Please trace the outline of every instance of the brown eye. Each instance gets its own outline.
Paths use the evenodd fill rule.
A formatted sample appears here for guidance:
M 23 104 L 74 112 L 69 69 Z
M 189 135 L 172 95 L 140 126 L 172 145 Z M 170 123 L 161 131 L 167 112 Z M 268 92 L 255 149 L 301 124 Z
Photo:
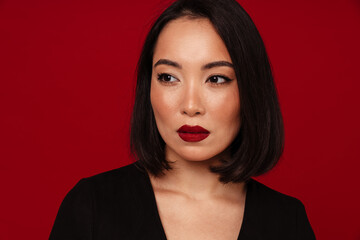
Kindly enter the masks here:
M 216 76 L 212 76 L 207 80 L 212 83 L 219 84 L 225 83 L 230 81 L 232 80 L 227 77 L 219 75 L 214 75 Z
M 158 79 L 159 81 L 168 82 L 173 82 L 177 81 L 177 79 L 171 75 L 170 74 L 162 73 L 160 74 L 158 74 Z

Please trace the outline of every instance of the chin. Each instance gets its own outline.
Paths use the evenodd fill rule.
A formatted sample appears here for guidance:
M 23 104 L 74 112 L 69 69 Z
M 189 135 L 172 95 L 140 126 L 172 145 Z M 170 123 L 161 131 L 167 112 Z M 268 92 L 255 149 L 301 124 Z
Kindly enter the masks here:
M 220 155 L 221 155 L 222 151 L 216 152 L 211 152 L 210 149 L 195 149 L 197 150 L 191 149 L 180 149 L 177 151 L 173 151 L 172 153 L 168 152 L 172 155 L 174 154 L 174 158 L 179 160 L 191 162 L 211 162 L 216 161 Z

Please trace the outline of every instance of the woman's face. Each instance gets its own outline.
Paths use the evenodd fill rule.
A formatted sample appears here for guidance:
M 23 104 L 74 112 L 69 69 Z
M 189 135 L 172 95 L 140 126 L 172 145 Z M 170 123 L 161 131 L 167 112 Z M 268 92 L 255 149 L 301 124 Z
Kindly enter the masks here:
M 240 101 L 237 81 L 230 57 L 225 45 L 208 19 L 191 19 L 184 17 L 169 22 L 164 28 L 159 36 L 154 50 L 153 61 L 153 67 L 150 96 L 156 122 L 159 132 L 166 144 L 166 158 L 170 161 L 184 160 L 189 161 L 200 161 L 217 158 L 232 142 L 240 130 Z

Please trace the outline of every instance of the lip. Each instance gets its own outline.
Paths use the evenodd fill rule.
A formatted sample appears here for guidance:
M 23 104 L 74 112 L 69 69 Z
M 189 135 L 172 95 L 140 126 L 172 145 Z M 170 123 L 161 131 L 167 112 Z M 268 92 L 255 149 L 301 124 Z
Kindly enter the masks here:
M 177 131 L 181 139 L 187 142 L 196 142 L 201 141 L 208 137 L 210 133 L 208 130 L 202 127 L 197 125 L 195 126 L 184 125 L 177 130 Z

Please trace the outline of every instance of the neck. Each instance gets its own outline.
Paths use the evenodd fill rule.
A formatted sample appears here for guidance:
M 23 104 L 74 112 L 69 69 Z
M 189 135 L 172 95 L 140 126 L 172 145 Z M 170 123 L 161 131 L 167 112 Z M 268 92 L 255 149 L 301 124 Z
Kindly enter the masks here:
M 229 183 L 225 184 L 219 181 L 219 175 L 210 171 L 209 167 L 217 165 L 219 157 L 207 160 L 199 161 L 188 161 L 183 159 L 166 156 L 171 162 L 172 169 L 168 171 L 165 171 L 165 175 L 157 178 L 151 177 L 152 182 L 155 187 L 162 190 L 173 191 L 183 194 L 191 198 L 198 199 L 203 199 L 220 196 L 221 197 L 226 197 L 234 199 L 241 198 L 244 193 L 244 183 Z

